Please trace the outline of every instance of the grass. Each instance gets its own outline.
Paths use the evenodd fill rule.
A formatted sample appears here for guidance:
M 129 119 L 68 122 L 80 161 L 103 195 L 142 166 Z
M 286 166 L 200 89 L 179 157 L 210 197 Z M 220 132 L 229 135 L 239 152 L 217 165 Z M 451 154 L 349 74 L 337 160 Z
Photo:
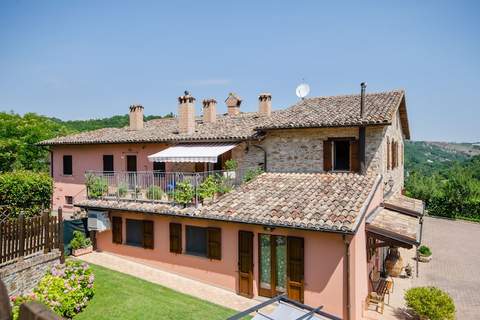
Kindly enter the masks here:
M 113 319 L 117 320 L 126 319 L 225 319 L 237 312 L 194 297 L 180 293 L 144 280 L 95 265 L 91 265 L 95 275 L 95 296 L 88 304 L 85 310 L 76 316 L 74 320 L 91 319 Z

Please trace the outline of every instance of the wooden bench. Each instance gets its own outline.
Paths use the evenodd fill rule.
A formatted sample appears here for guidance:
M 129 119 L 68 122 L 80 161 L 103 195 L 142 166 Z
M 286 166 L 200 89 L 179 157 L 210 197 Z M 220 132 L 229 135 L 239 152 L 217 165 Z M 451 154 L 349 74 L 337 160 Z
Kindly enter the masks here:
M 372 271 L 369 277 L 371 284 L 372 288 L 372 292 L 369 293 L 366 299 L 366 309 L 371 305 L 375 305 L 377 312 L 380 307 L 380 313 L 383 314 L 385 301 L 385 295 L 389 294 L 389 287 L 390 289 L 389 281 L 383 278 L 380 278 L 378 272 L 378 278 L 375 282 L 372 278 L 372 274 L 376 271 Z

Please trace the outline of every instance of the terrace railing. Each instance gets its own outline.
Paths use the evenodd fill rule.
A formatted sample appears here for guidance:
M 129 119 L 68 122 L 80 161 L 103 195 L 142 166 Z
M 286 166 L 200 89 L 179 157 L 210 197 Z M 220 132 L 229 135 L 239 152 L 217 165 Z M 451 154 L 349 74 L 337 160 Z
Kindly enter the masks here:
M 87 198 L 91 199 L 120 200 L 152 202 L 186 205 L 197 205 L 202 202 L 208 201 L 218 195 L 226 193 L 254 177 L 263 171 L 259 168 L 250 168 L 227 171 L 210 171 L 194 173 L 182 172 L 159 172 L 155 171 L 133 172 L 124 172 L 116 171 L 112 172 L 94 171 L 86 171 L 86 177 Z

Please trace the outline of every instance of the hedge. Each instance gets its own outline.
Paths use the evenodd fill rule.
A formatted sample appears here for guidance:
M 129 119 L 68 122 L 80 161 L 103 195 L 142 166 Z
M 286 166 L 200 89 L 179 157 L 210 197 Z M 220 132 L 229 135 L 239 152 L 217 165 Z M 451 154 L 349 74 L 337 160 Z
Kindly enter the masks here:
M 13 217 L 17 217 L 20 212 L 24 212 L 26 216 L 33 216 L 41 213 L 41 211 L 50 207 L 51 196 L 53 191 L 53 182 L 50 176 L 45 173 L 37 173 L 30 171 L 14 171 L 0 174 L 0 209 Z

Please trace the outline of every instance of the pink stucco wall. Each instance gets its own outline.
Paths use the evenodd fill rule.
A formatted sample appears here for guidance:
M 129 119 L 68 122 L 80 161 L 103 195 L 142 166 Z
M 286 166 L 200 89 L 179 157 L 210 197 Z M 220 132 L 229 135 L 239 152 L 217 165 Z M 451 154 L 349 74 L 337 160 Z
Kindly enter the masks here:
M 365 217 L 360 224 L 357 232 L 350 241 L 350 285 L 351 283 L 350 292 L 351 319 L 363 319 L 364 302 L 369 290 L 369 270 L 367 264 L 366 237 L 365 218 L 383 202 L 383 183 L 380 183 L 372 195 L 371 200 L 367 208 Z
M 306 231 L 291 229 L 277 228 L 270 232 L 264 230 L 261 226 L 233 223 L 212 221 L 124 212 L 120 213 L 116 212 L 112 215 L 118 215 L 124 218 L 154 220 L 154 250 L 125 245 L 113 244 L 111 240 L 111 231 L 106 231 L 97 235 L 98 249 L 135 258 L 156 267 L 215 285 L 233 291 L 237 291 L 238 230 L 254 231 L 254 294 L 258 296 L 258 233 L 268 233 L 280 235 L 303 237 L 305 242 L 305 289 L 304 296 L 306 304 L 317 306 L 324 305 L 325 310 L 341 317 L 345 317 L 344 298 L 345 287 L 344 274 L 344 246 L 341 234 Z M 186 254 L 174 254 L 169 252 L 169 225 L 171 221 L 183 224 L 183 245 L 185 249 L 185 225 L 204 226 L 213 226 L 222 228 L 222 260 L 218 261 Z M 124 240 L 126 231 L 125 223 L 123 223 Z

